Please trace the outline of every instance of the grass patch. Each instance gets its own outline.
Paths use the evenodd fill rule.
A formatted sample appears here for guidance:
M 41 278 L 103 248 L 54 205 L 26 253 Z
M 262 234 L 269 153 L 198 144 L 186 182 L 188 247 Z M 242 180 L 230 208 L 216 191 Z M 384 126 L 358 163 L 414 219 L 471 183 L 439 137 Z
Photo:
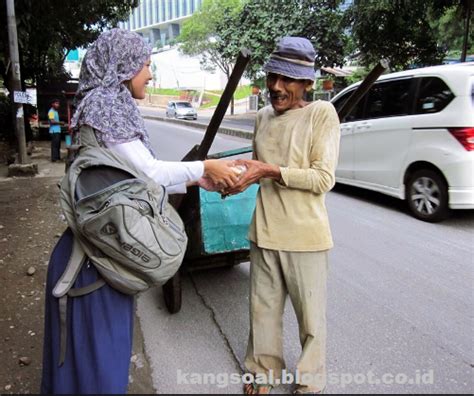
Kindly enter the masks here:
M 212 95 L 204 95 L 204 100 L 209 102 L 201 106 L 201 108 L 206 108 L 218 106 L 217 105 L 223 92 L 223 90 L 212 90 L 206 91 L 220 96 Z M 243 99 L 251 95 L 251 86 L 247 85 L 248 86 L 238 86 L 234 94 L 234 99 L 237 100 Z
M 176 89 L 166 89 L 160 88 L 146 87 L 147 94 L 148 93 L 160 95 L 177 96 L 178 96 L 183 92 Z
M 217 106 L 218 103 L 223 92 L 223 90 L 210 90 L 205 92 L 203 99 L 206 103 L 200 107 L 202 108 L 208 108 Z M 155 94 L 160 95 L 179 96 L 184 92 L 177 89 L 168 89 L 148 87 L 146 89 L 147 93 Z M 234 99 L 237 100 L 243 99 L 251 95 L 251 85 L 245 86 L 238 86 L 234 94 Z

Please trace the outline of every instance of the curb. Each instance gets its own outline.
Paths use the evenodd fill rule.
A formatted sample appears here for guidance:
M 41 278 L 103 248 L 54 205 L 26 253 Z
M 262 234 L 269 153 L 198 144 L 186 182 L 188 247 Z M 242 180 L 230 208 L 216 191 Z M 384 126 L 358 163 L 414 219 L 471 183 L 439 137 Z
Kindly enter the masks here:
M 164 117 L 158 116 L 142 115 L 142 118 L 151 120 L 167 122 L 183 125 L 191 127 L 206 130 L 208 125 L 200 123 L 193 121 L 181 120 Z M 245 139 L 252 140 L 253 138 L 253 132 L 251 132 L 244 130 L 233 128 L 223 127 L 218 128 L 218 133 L 228 135 Z

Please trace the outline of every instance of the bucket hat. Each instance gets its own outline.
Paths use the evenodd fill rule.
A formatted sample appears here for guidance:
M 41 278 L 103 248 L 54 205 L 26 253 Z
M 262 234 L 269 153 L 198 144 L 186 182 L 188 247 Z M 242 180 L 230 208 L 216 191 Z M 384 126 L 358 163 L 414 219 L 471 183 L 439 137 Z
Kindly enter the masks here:
M 264 66 L 264 70 L 267 72 L 278 74 L 295 79 L 305 79 L 314 81 L 315 77 L 314 66 L 314 61 L 316 54 L 313 46 L 308 39 L 300 37 L 283 37 L 279 42 L 275 51 L 270 56 L 270 58 Z

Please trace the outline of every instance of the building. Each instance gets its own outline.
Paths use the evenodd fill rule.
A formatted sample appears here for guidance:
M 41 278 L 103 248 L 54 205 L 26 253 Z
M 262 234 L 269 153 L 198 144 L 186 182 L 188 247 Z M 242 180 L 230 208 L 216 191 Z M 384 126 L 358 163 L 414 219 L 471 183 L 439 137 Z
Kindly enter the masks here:
M 190 57 L 180 53 L 178 45 L 174 45 L 174 40 L 179 36 L 182 24 L 195 12 L 200 9 L 203 0 L 140 0 L 138 7 L 133 9 L 127 21 L 119 23 L 119 27 L 133 31 L 143 36 L 144 40 L 155 47 L 151 59 L 154 66 L 153 81 L 150 85 L 159 88 L 171 88 L 201 90 L 216 90 L 223 89 L 227 82 L 226 75 L 217 69 L 214 73 L 202 70 L 199 57 Z M 244 78 L 241 83 L 249 83 Z
M 119 23 L 119 27 L 141 34 L 145 40 L 155 47 L 161 47 L 166 45 L 173 41 L 180 33 L 182 23 L 197 10 L 202 6 L 202 0 L 140 0 L 138 8 L 133 9 L 128 21 Z

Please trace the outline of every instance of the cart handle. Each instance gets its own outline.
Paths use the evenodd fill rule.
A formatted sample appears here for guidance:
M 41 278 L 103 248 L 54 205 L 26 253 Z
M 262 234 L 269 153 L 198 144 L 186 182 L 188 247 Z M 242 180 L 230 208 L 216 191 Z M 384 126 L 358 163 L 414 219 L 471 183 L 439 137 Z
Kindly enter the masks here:
M 253 148 L 252 146 L 247 146 L 249 147 L 244 147 L 236 149 L 228 150 L 221 152 L 213 154 L 207 156 L 207 159 L 219 159 L 228 157 L 247 153 L 252 152 Z
M 233 69 L 223 93 L 206 130 L 204 137 L 200 145 L 195 146 L 183 157 L 182 161 L 187 161 L 204 160 L 206 157 L 213 142 L 226 111 L 234 93 L 241 78 L 250 59 L 251 52 L 245 48 L 240 51 Z
M 348 99 L 339 110 L 338 115 L 341 122 L 351 111 L 357 104 L 366 93 L 367 93 L 374 83 L 380 76 L 384 72 L 388 69 L 389 65 L 388 60 L 382 58 L 375 66 L 361 83 L 354 91 Z

